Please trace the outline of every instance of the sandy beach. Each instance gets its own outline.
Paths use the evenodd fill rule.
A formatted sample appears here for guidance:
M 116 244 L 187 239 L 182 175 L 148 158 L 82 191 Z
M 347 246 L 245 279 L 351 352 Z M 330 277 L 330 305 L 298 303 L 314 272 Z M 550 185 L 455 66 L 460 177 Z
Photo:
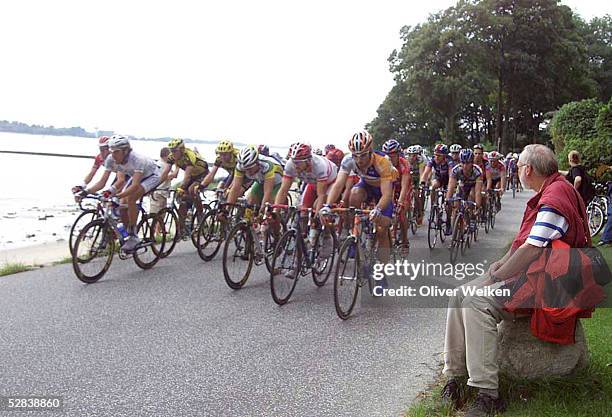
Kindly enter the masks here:
M 27 265 L 38 266 L 50 265 L 55 262 L 63 260 L 70 256 L 67 241 L 51 242 L 31 246 L 0 251 L 0 266 L 9 263 L 22 263 Z

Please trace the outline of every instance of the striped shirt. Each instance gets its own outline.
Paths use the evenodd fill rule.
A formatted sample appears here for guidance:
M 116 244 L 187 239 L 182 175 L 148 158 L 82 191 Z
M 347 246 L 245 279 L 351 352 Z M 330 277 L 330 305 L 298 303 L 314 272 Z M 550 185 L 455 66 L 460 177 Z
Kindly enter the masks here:
M 549 206 L 543 205 L 538 211 L 535 223 L 532 227 L 526 242 L 531 245 L 538 247 L 545 247 L 553 240 L 559 239 L 565 235 L 569 227 L 568 223 L 564 216 L 558 211 Z

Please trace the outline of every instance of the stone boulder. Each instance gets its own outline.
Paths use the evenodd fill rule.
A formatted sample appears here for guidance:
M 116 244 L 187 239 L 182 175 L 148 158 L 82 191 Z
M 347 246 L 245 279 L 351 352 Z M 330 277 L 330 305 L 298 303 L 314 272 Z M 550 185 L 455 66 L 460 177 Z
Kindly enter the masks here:
M 576 329 L 576 343 L 571 345 L 561 345 L 540 340 L 531 334 L 529 318 L 518 319 L 514 322 L 505 320 L 500 323 L 498 330 L 498 356 L 500 371 L 511 377 L 530 379 L 555 376 L 564 376 L 583 368 L 588 364 L 588 350 L 583 329 L 579 320 Z

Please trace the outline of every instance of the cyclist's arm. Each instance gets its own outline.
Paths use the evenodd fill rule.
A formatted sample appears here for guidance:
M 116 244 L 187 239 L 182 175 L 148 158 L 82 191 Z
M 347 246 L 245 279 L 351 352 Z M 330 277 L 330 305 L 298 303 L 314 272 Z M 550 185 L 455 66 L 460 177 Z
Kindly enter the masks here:
M 402 177 L 401 182 L 401 188 L 399 197 L 399 201 L 400 205 L 405 203 L 407 193 L 410 191 L 412 184 L 411 178 L 409 173 L 405 173 Z
M 266 203 L 273 203 L 273 191 L 275 184 L 275 179 L 273 175 L 264 180 L 263 189 L 263 196 L 260 209 L 261 212 L 264 212 Z
M 426 166 L 420 178 L 420 182 L 422 183 L 426 183 L 431 175 L 432 167 L 428 166 Z
M 452 175 L 450 175 L 449 179 L 447 192 L 446 194 L 446 198 L 447 202 L 450 198 L 452 198 L 454 190 L 455 190 L 457 183 L 457 178 Z
M 501 175 L 500 184 L 500 196 L 504 194 L 506 187 L 506 177 L 503 175 Z
M 191 174 L 194 168 L 192 165 L 188 165 L 190 166 L 186 166 L 184 174 L 183 183 L 182 181 L 181 188 L 183 188 L 185 191 L 189 185 L 191 177 Z
M 102 189 L 106 184 L 111 173 L 111 171 L 105 170 L 104 174 L 102 176 L 99 181 L 95 183 L 92 187 L 88 188 L 86 191 L 91 194 L 95 193 Z
M 393 184 L 392 180 L 386 179 L 381 179 L 380 181 L 381 197 L 379 201 L 375 206 L 381 210 L 383 210 L 392 202 L 393 196 Z
M 485 170 L 485 174 L 486 186 L 486 190 L 492 190 L 493 186 L 493 179 L 491 174 L 489 171 Z
M 346 181 L 346 186 L 345 184 L 344 190 L 342 194 L 342 200 L 348 204 L 350 197 L 351 190 L 354 184 L 354 182 L 353 177 L 348 177 Z
M 294 178 L 293 177 L 283 176 L 281 186 L 276 196 L 274 203 L 277 204 L 284 204 L 286 200 L 288 192 L 290 188 L 293 183 Z
M 143 176 L 143 172 L 138 171 L 140 172 L 134 172 L 134 174 L 131 178 L 131 183 L 129 187 L 125 190 L 116 195 L 117 198 L 122 198 L 137 191 L 141 185 L 141 180 Z
M 334 204 L 340 195 L 347 180 L 348 175 L 344 170 L 340 170 L 332 187 L 328 194 L 327 203 L 328 205 Z
M 206 188 L 213 180 L 218 170 L 218 166 L 214 165 L 213 166 L 201 183 L 201 188 Z
M 324 199 L 327 187 L 326 182 L 324 181 L 318 181 L 316 184 L 316 190 L 317 196 L 316 200 L 315 211 L 319 211 L 325 202 Z
M 482 198 L 481 193 L 483 186 L 483 182 L 481 178 L 476 179 L 475 188 L 475 202 L 477 207 L 480 207 L 481 205 Z
M 238 199 L 240 190 L 242 190 L 243 181 L 243 177 L 242 176 L 234 175 L 232 182 L 230 186 L 230 189 L 228 197 L 227 202 L 231 204 L 234 204 L 237 200 Z
M 84 184 L 86 185 L 90 183 L 97 172 L 99 167 L 100 166 L 93 165 L 89 173 L 87 175 L 84 180 Z

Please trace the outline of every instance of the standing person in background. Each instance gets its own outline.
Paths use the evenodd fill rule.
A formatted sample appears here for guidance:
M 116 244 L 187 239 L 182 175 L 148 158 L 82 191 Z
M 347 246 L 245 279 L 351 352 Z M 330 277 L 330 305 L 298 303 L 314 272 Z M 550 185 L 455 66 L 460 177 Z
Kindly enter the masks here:
M 565 178 L 571 183 L 581 196 L 586 206 L 594 195 L 594 190 L 592 184 L 584 166 L 581 163 L 581 157 L 578 151 L 573 150 L 568 153 L 568 161 L 570 165 L 570 168 Z
M 173 170 L 168 172 L 166 176 L 161 178 L 161 183 L 151 195 L 149 212 L 154 215 L 167 206 L 171 181 L 177 177 L 180 169 L 177 167 Z M 164 172 L 166 167 L 169 165 L 168 158 L 171 153 L 169 148 L 163 147 L 160 151 L 160 160 L 156 162 L 161 172 Z

